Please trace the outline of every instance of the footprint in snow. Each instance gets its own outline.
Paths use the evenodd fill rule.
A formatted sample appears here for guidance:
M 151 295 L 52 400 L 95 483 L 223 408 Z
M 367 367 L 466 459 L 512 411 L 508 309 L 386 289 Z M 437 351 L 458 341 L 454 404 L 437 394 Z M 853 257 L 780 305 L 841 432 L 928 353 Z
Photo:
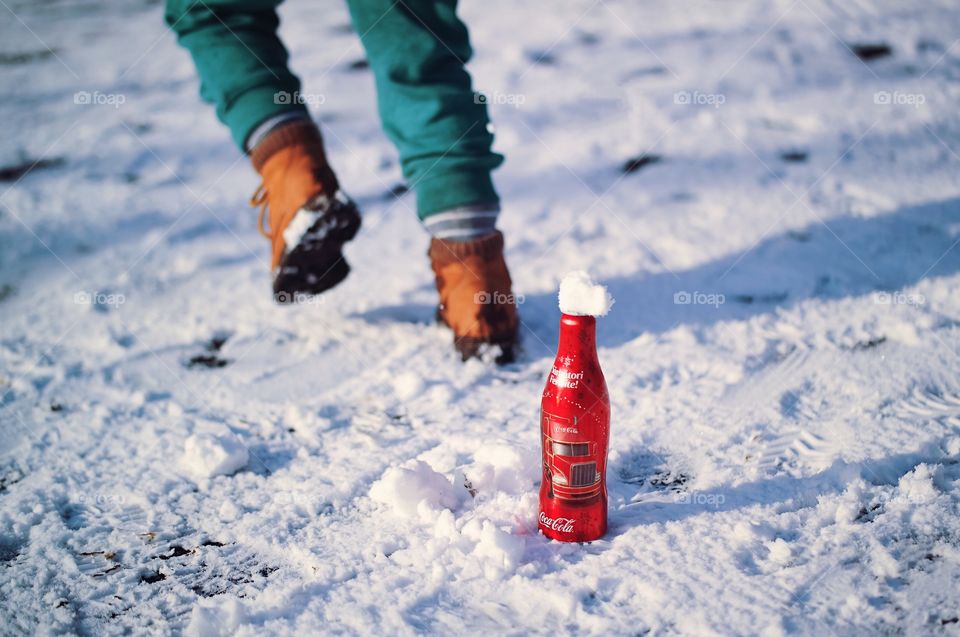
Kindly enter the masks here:
M 213 336 L 205 345 L 205 353 L 194 355 L 186 362 L 185 366 L 190 369 L 200 367 L 213 369 L 225 367 L 232 361 L 225 358 L 221 358 L 218 354 L 229 338 L 230 334 L 225 332 L 221 332 Z
M 780 469 L 786 466 L 810 466 L 814 468 L 823 468 L 830 465 L 836 454 L 836 445 L 824 438 L 806 429 L 798 429 L 785 432 L 767 439 L 760 439 L 762 446 L 758 453 L 748 456 L 749 460 L 756 459 L 757 466 L 763 470 L 774 469 Z
M 876 42 L 874 43 L 854 43 L 849 46 L 850 50 L 862 61 L 868 62 L 891 56 L 893 51 L 892 47 L 888 44 L 883 42 Z
M 56 168 L 62 166 L 66 161 L 62 158 L 47 158 L 49 159 L 25 160 L 19 163 L 0 167 L 0 182 L 13 182 L 17 181 L 31 173 Z

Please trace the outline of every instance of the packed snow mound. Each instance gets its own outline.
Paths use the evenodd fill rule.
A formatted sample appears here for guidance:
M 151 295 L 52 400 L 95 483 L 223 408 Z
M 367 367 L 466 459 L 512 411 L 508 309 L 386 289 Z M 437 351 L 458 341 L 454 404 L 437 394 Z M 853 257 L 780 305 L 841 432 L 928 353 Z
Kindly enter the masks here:
M 191 612 L 190 621 L 184 633 L 187 637 L 226 637 L 236 634 L 238 628 L 247 622 L 247 612 L 242 603 L 236 598 L 230 597 L 224 600 L 204 600 L 195 605 Z
M 581 316 L 605 316 L 613 305 L 614 299 L 605 286 L 595 283 L 586 271 L 573 271 L 566 275 L 561 282 L 559 292 L 559 308 L 565 314 Z
M 463 536 L 473 540 L 477 543 L 473 553 L 484 565 L 485 575 L 488 579 L 499 579 L 501 574 L 514 572 L 519 565 L 525 550 L 525 539 L 509 533 L 499 528 L 493 523 L 487 520 L 479 521 L 473 520 L 464 526 Z
M 495 444 L 486 445 L 477 450 L 474 456 L 474 462 L 463 470 L 465 480 L 475 489 L 486 497 L 499 492 L 516 495 L 535 490 L 535 483 L 540 477 L 540 457 L 537 449 L 503 443 Z
M 392 384 L 394 392 L 399 399 L 404 401 L 408 401 L 423 393 L 426 384 L 421 376 L 413 372 L 407 371 L 395 376 L 392 380 Z
M 390 506 L 395 513 L 405 517 L 417 517 L 422 508 L 428 511 L 455 508 L 459 501 L 458 495 L 453 483 L 449 478 L 436 471 L 428 464 L 421 460 L 415 460 L 402 466 L 389 468 L 380 479 L 372 485 L 369 494 L 374 501 Z
M 231 432 L 227 431 L 223 433 L 201 433 L 192 435 L 185 441 L 182 465 L 196 478 L 208 478 L 219 475 L 230 475 L 246 466 L 249 460 L 249 452 L 240 438 Z

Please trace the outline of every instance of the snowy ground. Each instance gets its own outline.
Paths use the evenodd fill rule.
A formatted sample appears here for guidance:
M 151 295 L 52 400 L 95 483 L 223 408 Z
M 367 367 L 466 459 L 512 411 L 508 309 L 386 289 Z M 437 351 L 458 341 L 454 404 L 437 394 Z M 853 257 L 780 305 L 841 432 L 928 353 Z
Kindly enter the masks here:
M 0 633 L 387 634 L 960 634 L 960 203 L 960 13 L 951 4 L 812 0 L 668 3 L 615 0 L 465 2 L 461 10 L 473 29 L 476 86 L 488 95 L 507 163 L 496 175 L 506 205 L 502 223 L 521 307 L 526 354 L 509 368 L 456 361 L 446 332 L 432 323 L 434 294 L 411 196 L 390 195 L 400 180 L 394 152 L 378 128 L 370 73 L 354 65 L 363 55 L 339 4 L 289 0 L 283 30 L 343 182 L 365 210 L 365 228 L 347 254 L 355 269 L 346 284 L 308 306 L 275 308 L 268 293 L 267 252 L 246 202 L 256 178 L 197 94 L 191 63 L 164 29 L 158 2 L 2 1 L 0 128 Z M 618 302 L 598 328 L 613 409 L 610 534 L 585 546 L 550 543 L 536 534 L 537 407 L 557 336 L 556 282 L 570 269 L 586 269 L 609 285 Z M 851 49 L 880 42 L 892 49 L 861 60 Z M 626 174 L 624 164 L 643 155 L 661 157 Z

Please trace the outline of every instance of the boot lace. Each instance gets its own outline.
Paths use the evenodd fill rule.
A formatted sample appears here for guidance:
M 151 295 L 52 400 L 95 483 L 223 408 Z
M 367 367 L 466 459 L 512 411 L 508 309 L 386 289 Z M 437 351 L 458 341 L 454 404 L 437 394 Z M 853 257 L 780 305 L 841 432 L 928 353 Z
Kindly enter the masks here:
M 262 182 L 251 197 L 250 204 L 253 207 L 259 207 L 259 211 L 257 223 L 257 228 L 260 235 L 270 240 L 274 239 L 272 233 L 266 228 L 264 223 L 268 204 L 267 190 Z

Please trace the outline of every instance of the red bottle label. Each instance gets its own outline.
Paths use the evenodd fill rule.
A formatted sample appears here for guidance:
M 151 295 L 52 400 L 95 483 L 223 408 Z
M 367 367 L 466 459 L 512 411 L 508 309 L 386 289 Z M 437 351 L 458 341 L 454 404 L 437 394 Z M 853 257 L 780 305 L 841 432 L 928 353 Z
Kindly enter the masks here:
M 609 402 L 605 382 L 596 357 L 595 338 L 595 318 L 563 315 L 557 358 L 547 380 L 541 403 L 542 480 L 540 494 L 539 528 L 546 537 L 563 541 L 590 541 L 600 538 L 606 532 L 607 502 L 605 475 L 609 428 Z
M 599 495 L 601 490 L 601 476 L 597 468 L 601 465 L 600 450 L 597 441 L 589 439 L 581 433 L 575 417 L 565 417 L 542 411 L 543 451 L 545 470 L 545 479 L 549 479 L 548 487 L 552 492 L 552 496 L 562 500 L 586 500 Z

